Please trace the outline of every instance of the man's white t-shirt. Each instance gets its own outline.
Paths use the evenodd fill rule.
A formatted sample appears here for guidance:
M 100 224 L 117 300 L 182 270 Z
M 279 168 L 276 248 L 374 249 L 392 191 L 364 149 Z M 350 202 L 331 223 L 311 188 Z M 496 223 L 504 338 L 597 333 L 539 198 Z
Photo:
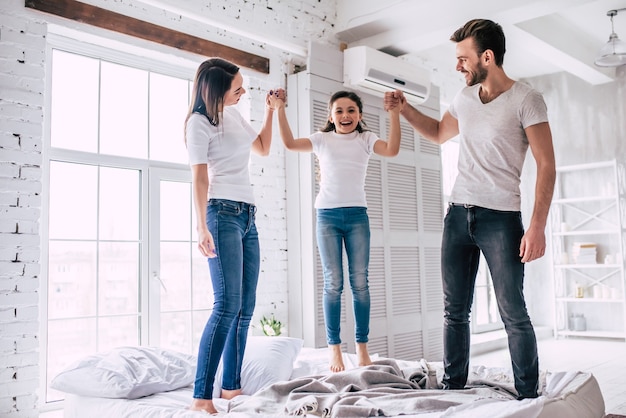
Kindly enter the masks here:
M 349 134 L 339 134 L 335 132 L 316 132 L 309 137 L 314 151 L 319 161 L 321 176 L 320 189 L 315 201 L 315 208 L 322 209 L 345 207 L 367 207 L 365 192 L 365 180 L 369 158 L 373 152 L 374 144 L 378 139 L 377 135 L 369 131 L 361 132 L 355 131 Z
M 220 122 L 218 126 L 213 126 L 206 116 L 196 113 L 192 114 L 188 120 L 186 129 L 187 145 L 190 165 L 207 164 L 209 181 L 208 198 L 224 199 L 254 204 L 254 196 L 249 174 L 249 169 L 251 146 L 258 134 L 233 106 L 226 106 L 220 117 Z
M 511 88 L 489 103 L 482 103 L 479 96 L 480 84 L 464 88 L 456 96 L 449 109 L 450 114 L 458 120 L 460 146 L 458 166 L 459 173 L 452 190 L 450 202 L 474 205 L 496 210 L 509 211 L 519 211 L 521 206 L 520 185 L 522 169 L 529 144 L 524 129 L 530 126 L 548 121 L 546 105 L 541 94 L 530 86 L 516 81 Z

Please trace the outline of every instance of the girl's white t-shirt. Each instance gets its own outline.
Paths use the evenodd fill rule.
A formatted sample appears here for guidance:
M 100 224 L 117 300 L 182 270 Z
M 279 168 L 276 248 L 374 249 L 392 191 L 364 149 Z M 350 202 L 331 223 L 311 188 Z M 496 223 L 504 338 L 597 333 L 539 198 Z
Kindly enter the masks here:
M 373 152 L 374 144 L 378 139 L 377 135 L 369 131 L 361 132 L 355 131 L 349 134 L 338 134 L 334 132 L 316 132 L 309 137 L 314 151 L 319 161 L 321 176 L 320 189 L 315 201 L 315 208 L 322 209 L 345 207 L 367 207 L 365 191 L 365 180 L 369 158 Z
M 220 117 L 220 122 L 218 126 L 213 126 L 206 116 L 195 113 L 191 115 L 187 122 L 186 134 L 189 159 L 190 166 L 200 164 L 207 164 L 209 183 L 208 198 L 224 199 L 254 204 L 254 195 L 249 174 L 249 169 L 251 146 L 258 134 L 233 106 L 226 106 Z

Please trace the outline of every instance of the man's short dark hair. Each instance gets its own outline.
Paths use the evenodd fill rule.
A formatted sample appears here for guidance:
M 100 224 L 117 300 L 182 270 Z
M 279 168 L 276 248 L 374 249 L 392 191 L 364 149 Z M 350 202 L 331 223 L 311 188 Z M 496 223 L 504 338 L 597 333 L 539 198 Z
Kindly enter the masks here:
M 498 24 L 490 20 L 482 19 L 475 19 L 469 21 L 463 26 L 454 32 L 450 40 L 457 43 L 469 38 L 473 38 L 479 55 L 488 50 L 492 50 L 495 58 L 495 62 L 498 67 L 502 67 L 505 50 L 505 37 L 502 27 Z

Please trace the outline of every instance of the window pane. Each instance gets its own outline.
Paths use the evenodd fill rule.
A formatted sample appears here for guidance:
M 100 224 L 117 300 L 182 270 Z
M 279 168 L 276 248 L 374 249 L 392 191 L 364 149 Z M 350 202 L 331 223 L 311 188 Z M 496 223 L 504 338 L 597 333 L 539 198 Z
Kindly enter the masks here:
M 97 152 L 98 114 L 99 61 L 94 59 L 53 49 L 52 61 L 51 102 L 51 146 L 89 152 Z
M 138 309 L 139 285 L 139 243 L 127 243 L 113 242 L 113 243 L 100 243 L 99 276 L 98 284 L 99 288 L 99 315 L 137 313 Z
M 191 312 L 181 312 L 179 313 L 163 313 L 161 316 L 161 339 L 160 343 L 161 347 L 187 353 L 191 353 L 191 349 L 192 345 L 191 340 L 191 331 L 192 327 L 191 318 Z
M 209 318 L 212 311 L 193 311 L 193 326 L 192 330 L 193 334 L 192 339 L 192 349 L 191 354 L 197 354 L 202 333 Z
M 479 307 L 483 309 L 477 309 L 472 319 L 476 322 L 476 325 L 486 324 L 490 323 L 488 310 L 489 306 L 489 295 L 488 293 L 489 289 L 485 287 L 477 287 L 475 290 L 475 303 L 477 308 Z
M 148 75 L 146 71 L 102 61 L 101 66 L 101 101 L 100 152 L 106 154 L 142 158 L 147 158 L 148 129 Z
M 476 309 L 472 319 L 475 323 L 474 325 L 480 325 L 493 324 L 498 322 L 500 318 L 497 308 L 497 303 L 495 299 L 495 293 L 493 292 L 493 288 L 487 287 L 477 287 L 475 290 L 475 298 L 474 300 Z
M 49 319 L 95 315 L 96 301 L 96 264 L 96 242 L 69 242 L 49 241 L 48 288 L 48 315 Z
M 47 387 L 49 388 L 50 381 L 62 370 L 79 359 L 95 353 L 97 349 L 96 330 L 96 318 L 86 318 L 83 319 L 48 321 L 47 369 Z M 62 399 L 66 396 L 64 393 L 48 389 L 47 393 L 46 402 Z
M 191 259 L 189 246 L 189 242 L 179 243 L 174 243 L 162 242 L 160 256 L 161 266 L 161 279 L 165 287 L 161 292 L 161 312 L 175 310 L 186 310 L 191 309 Z
M 96 239 L 97 193 L 97 167 L 93 166 L 51 161 L 50 166 L 50 178 L 49 235 L 50 239 Z
M 481 253 L 477 272 L 476 277 L 475 286 L 489 286 L 489 269 L 485 258 Z
M 187 183 L 161 181 L 160 194 L 160 199 L 161 203 L 160 208 L 160 239 L 164 241 L 179 240 L 190 241 L 192 229 L 191 220 L 191 185 Z
M 139 328 L 137 316 L 124 316 L 122 317 L 110 317 L 100 318 L 98 322 L 98 352 L 103 352 L 108 351 L 116 347 L 125 346 L 135 346 L 139 345 Z
M 100 187 L 99 238 L 105 240 L 139 240 L 140 198 L 140 175 L 138 170 L 131 170 L 104 167 L 100 168 Z
M 193 309 L 209 309 L 213 307 L 214 298 L 212 285 L 210 277 L 207 258 L 201 254 L 197 248 L 197 242 L 193 242 L 191 245 L 192 263 L 192 285 Z
M 151 73 L 150 80 L 150 159 L 186 164 L 188 160 L 187 153 L 184 143 L 184 121 L 188 109 L 189 101 L 188 94 L 189 84 L 187 80 Z

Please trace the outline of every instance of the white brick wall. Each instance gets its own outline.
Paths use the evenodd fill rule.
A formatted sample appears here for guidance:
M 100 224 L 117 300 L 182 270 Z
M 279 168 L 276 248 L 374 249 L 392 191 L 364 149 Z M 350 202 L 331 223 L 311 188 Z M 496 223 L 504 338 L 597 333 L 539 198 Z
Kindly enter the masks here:
M 11 1 L 3 2 L 0 8 L 0 48 L 3 52 L 0 61 L 0 151 L 1 155 L 0 168 L 0 417 L 38 417 L 37 407 L 39 380 L 39 290 L 40 254 L 39 225 L 41 202 L 41 180 L 43 116 L 45 66 L 46 26 L 23 14 L 23 2 Z
M 38 391 L 40 384 L 39 302 L 41 245 L 39 232 L 42 198 L 42 146 L 47 20 L 92 32 L 97 30 L 26 9 L 23 0 L 1 0 L 0 5 L 0 181 L 0 417 L 38 417 Z M 258 221 L 262 252 L 262 269 L 259 283 L 255 324 L 260 316 L 274 313 L 282 322 L 287 323 L 287 302 L 288 298 L 284 151 L 276 130 L 270 156 L 253 160 L 252 169 L 259 208 Z M 217 7 L 217 1 L 205 13 L 213 19 L 251 32 L 256 31 L 305 47 L 310 39 L 335 44 L 332 33 L 335 16 L 335 0 L 274 0 L 262 1 L 234 0 Z M 261 55 L 271 56 L 272 74 L 268 77 L 252 75 L 249 93 L 254 104 L 251 117 L 254 124 L 260 124 L 265 91 L 283 85 L 290 56 L 221 29 L 216 29 L 180 16 L 128 1 L 106 0 L 85 0 L 85 2 Z M 185 6 L 200 11 L 208 6 L 206 1 L 185 2 Z M 136 41 L 140 45 L 172 53 L 170 49 L 142 41 Z M 120 35 L 110 34 L 116 40 Z
M 260 328 L 256 327 L 260 318 L 273 314 L 283 322 L 287 323 L 287 298 L 286 219 L 284 149 L 278 135 L 277 123 L 275 121 L 273 130 L 274 134 L 270 155 L 265 157 L 253 156 L 250 170 L 258 209 L 257 214 L 257 228 L 259 233 L 261 252 L 261 269 L 257 293 L 257 305 L 252 323 L 255 327 L 252 332 L 260 335 Z M 264 113 L 264 108 L 258 104 L 264 103 L 266 92 L 280 84 L 272 76 L 270 80 L 265 81 L 252 77 L 247 91 L 251 98 L 252 103 L 251 122 L 254 127 L 260 127 Z

